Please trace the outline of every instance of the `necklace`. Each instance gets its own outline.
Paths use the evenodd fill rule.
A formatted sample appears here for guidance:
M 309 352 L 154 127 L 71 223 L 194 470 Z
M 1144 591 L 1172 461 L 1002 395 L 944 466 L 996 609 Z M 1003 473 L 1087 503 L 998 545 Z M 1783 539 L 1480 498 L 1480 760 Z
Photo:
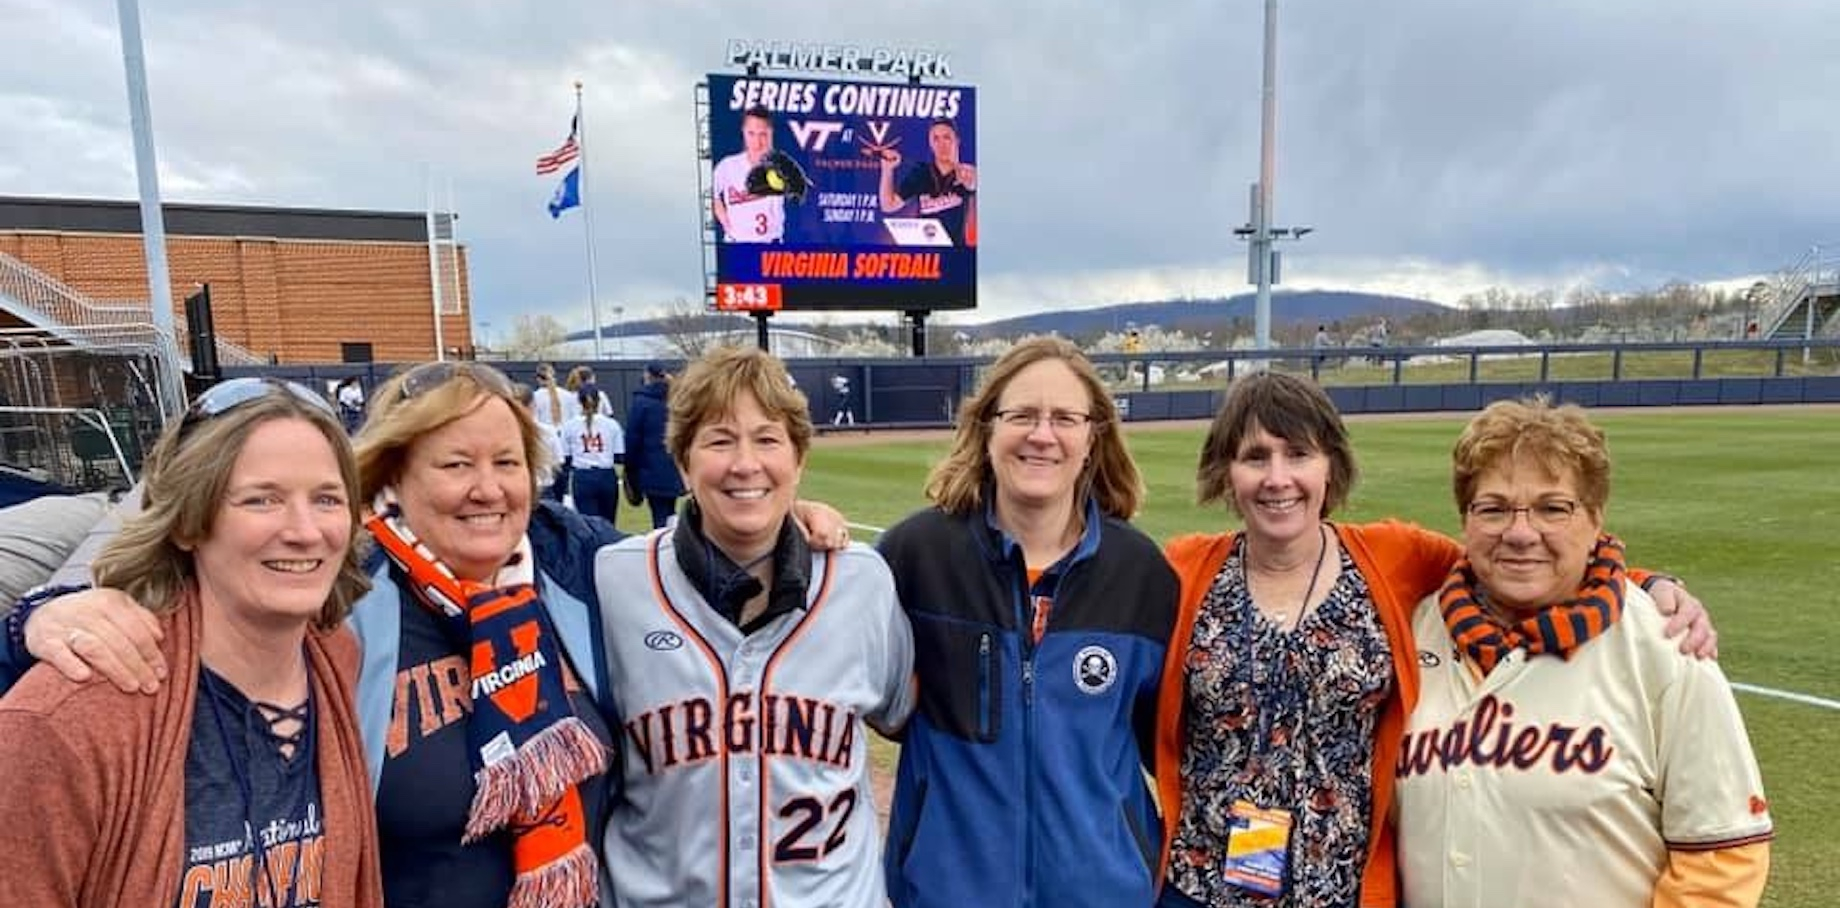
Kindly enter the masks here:
M 1327 537 L 1326 528 L 1319 526 L 1319 552 L 1307 587 L 1298 607 L 1299 622 L 1301 622 L 1303 613 L 1307 610 L 1320 576 L 1321 569 L 1326 557 Z M 1275 624 L 1282 628 L 1288 627 L 1291 612 L 1287 611 L 1270 612 Z M 1250 592 L 1250 584 L 1248 579 L 1248 595 Z

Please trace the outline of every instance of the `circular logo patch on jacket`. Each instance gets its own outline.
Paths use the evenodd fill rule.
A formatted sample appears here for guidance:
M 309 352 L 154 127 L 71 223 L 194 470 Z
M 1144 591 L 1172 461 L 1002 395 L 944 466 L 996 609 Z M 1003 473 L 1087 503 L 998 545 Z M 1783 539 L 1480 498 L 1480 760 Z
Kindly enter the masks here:
M 1079 649 L 1074 661 L 1074 675 L 1076 684 L 1081 691 L 1090 695 L 1098 695 L 1110 688 L 1116 679 L 1117 667 L 1114 655 L 1104 646 L 1092 645 Z

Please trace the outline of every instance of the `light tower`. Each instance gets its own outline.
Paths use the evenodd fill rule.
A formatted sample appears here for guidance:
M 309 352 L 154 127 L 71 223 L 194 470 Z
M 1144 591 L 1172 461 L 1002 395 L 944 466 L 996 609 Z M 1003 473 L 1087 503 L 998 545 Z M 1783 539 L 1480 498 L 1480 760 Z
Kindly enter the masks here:
M 1264 21 L 1260 179 L 1250 187 L 1250 217 L 1247 224 L 1234 230 L 1236 236 L 1249 242 L 1248 259 L 1248 282 L 1257 285 L 1255 316 L 1255 349 L 1270 349 L 1270 306 L 1271 286 L 1279 282 L 1279 254 L 1273 246 L 1276 239 L 1299 239 L 1313 231 L 1311 227 L 1274 227 L 1271 223 L 1275 166 L 1275 125 L 1276 113 L 1275 90 L 1276 64 L 1276 0 L 1265 0 Z

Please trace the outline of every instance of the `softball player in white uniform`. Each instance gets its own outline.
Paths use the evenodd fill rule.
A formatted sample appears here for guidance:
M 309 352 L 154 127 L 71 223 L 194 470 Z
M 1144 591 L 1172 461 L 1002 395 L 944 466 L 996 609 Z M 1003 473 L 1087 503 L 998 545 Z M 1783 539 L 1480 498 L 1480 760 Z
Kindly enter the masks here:
M 608 824 L 603 851 L 619 907 L 876 908 L 885 904 L 878 818 L 869 786 L 867 723 L 889 730 L 904 723 L 913 706 L 911 634 L 885 563 L 866 545 L 812 557 L 805 608 L 788 611 L 748 635 L 705 603 L 677 563 L 673 530 L 663 529 L 602 550 L 597 561 L 614 698 L 625 723 L 621 731 L 622 796 Z
M 750 160 L 747 152 L 738 152 L 721 159 L 712 172 L 712 194 L 725 205 L 727 221 L 726 241 L 732 243 L 773 243 L 783 240 L 785 227 L 785 198 L 779 195 L 755 196 L 747 191 L 747 177 L 756 162 Z
M 1671 854 L 1741 847 L 1770 839 L 1773 830 L 1757 766 L 1728 683 L 1716 663 L 1681 655 L 1662 633 L 1664 621 L 1646 592 L 1625 583 L 1622 618 L 1566 658 L 1515 650 L 1483 678 L 1452 642 L 1436 595 L 1422 602 L 1413 616 L 1421 669 L 1421 694 L 1407 726 L 1396 797 L 1404 904 L 1416 908 L 1502 908 L 1562 906 L 1637 908 L 1672 903 L 1655 900 L 1656 883 L 1668 868 Z M 1720 900 L 1689 904 L 1739 904 Z

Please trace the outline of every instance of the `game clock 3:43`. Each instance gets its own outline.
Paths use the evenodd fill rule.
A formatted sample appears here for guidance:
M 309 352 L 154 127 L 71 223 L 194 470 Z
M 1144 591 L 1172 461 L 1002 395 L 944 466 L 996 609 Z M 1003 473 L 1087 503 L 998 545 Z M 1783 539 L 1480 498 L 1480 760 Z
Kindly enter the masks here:
M 727 312 L 760 311 L 780 311 L 783 304 L 781 287 L 777 284 L 723 283 L 716 286 L 715 299 L 715 310 Z

